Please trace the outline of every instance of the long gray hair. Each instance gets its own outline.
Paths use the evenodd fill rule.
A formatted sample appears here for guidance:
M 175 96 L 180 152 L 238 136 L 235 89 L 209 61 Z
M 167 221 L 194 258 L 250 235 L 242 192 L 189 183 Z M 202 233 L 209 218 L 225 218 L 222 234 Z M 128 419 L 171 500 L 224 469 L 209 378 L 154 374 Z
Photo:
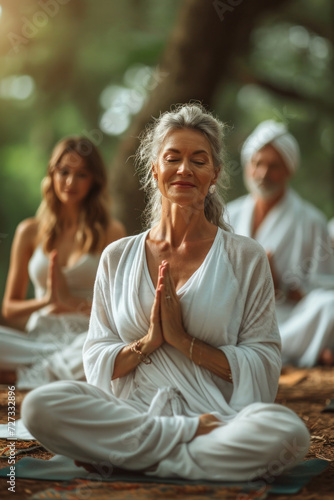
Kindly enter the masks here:
M 146 128 L 140 137 L 140 144 L 136 154 L 136 166 L 142 186 L 145 192 L 147 203 L 143 215 L 143 223 L 146 228 L 152 227 L 160 221 L 161 215 L 161 204 L 162 196 L 152 173 L 152 163 L 156 162 L 165 139 L 170 132 L 182 129 L 189 129 L 200 132 L 206 137 L 210 144 L 215 172 L 219 172 L 215 192 L 207 194 L 204 203 L 204 212 L 208 221 L 224 229 L 230 231 L 230 227 L 224 220 L 224 202 L 222 196 L 228 186 L 228 176 L 224 164 L 223 138 L 224 124 L 216 118 L 201 105 L 197 103 L 178 105 L 172 110 L 162 114 L 150 124 Z

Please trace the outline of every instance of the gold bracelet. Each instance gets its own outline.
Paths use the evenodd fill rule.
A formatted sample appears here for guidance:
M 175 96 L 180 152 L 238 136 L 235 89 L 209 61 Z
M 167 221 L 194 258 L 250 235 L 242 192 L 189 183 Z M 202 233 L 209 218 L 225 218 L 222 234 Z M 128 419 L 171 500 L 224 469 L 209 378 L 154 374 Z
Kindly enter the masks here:
M 152 362 L 151 358 L 147 355 L 144 354 L 140 349 L 140 340 L 138 340 L 131 345 L 130 351 L 135 353 L 140 356 L 139 357 L 140 361 L 147 365 L 152 363 Z
M 193 361 L 192 355 L 194 343 L 196 339 L 194 338 L 196 337 L 193 337 L 191 343 L 189 353 L 190 360 Z

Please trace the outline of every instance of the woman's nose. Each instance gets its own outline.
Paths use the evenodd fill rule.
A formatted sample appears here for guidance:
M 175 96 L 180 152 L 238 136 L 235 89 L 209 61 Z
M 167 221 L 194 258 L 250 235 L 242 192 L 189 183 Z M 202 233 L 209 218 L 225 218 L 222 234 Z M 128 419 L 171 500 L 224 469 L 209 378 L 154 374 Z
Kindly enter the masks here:
M 178 173 L 185 175 L 188 175 L 190 172 L 191 174 L 191 169 L 190 162 L 186 159 L 184 159 L 180 164 L 178 169 Z
M 74 174 L 69 174 L 66 179 L 66 184 L 69 186 L 73 184 L 75 180 L 75 178 Z

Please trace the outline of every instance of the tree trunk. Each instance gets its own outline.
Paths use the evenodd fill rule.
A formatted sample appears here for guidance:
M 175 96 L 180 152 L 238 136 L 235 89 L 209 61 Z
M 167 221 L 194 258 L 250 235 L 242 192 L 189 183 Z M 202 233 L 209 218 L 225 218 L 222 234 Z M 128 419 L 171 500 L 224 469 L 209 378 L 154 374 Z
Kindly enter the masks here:
M 184 0 L 173 31 L 159 65 L 159 73 L 156 87 L 152 90 L 149 100 L 136 117 L 120 144 L 112 165 L 112 188 L 114 203 L 114 215 L 125 223 L 129 234 L 138 233 L 141 227 L 140 217 L 144 206 L 144 193 L 139 188 L 139 181 L 134 172 L 133 156 L 138 146 L 138 136 L 145 126 L 152 118 L 169 109 L 171 105 L 196 100 L 210 107 L 213 99 L 215 90 L 222 78 L 232 78 L 230 60 L 247 52 L 251 32 L 261 15 L 283 5 L 288 0 L 223 0 Z

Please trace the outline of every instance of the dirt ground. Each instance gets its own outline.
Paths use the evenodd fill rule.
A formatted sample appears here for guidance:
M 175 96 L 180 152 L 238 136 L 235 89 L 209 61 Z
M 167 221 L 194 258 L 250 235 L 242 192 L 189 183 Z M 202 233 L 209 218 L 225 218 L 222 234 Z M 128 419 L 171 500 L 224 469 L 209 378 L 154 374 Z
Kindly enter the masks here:
M 295 369 L 287 366 L 283 373 L 276 401 L 294 410 L 304 421 L 311 433 L 311 446 L 306 459 L 317 458 L 328 460 L 330 464 L 329 468 L 320 475 L 312 479 L 307 486 L 303 488 L 301 492 L 295 495 L 284 496 L 280 495 L 268 495 L 267 499 L 286 500 L 325 500 L 334 499 L 334 412 L 321 412 L 331 399 L 334 399 L 334 369 L 326 367 L 317 367 L 307 370 Z M 8 492 L 6 479 L 0 478 L 0 499 L 11 498 L 28 499 L 33 493 L 44 490 L 48 487 L 62 484 L 58 482 L 16 479 L 16 489 L 15 493 Z M 7 387 L 0 386 L 0 423 L 7 423 L 8 419 L 7 412 Z M 24 455 L 20 455 L 18 459 L 24 456 L 32 456 L 38 458 L 49 459 L 52 455 L 44 450 L 36 450 Z M 21 391 L 16 391 L 16 403 L 17 407 L 16 416 L 19 417 L 19 407 L 25 394 Z M 0 468 L 8 466 L 7 459 L 1 458 L 0 463 Z M 0 447 L 7 442 L 0 440 Z M 136 498 L 135 492 L 132 498 Z

